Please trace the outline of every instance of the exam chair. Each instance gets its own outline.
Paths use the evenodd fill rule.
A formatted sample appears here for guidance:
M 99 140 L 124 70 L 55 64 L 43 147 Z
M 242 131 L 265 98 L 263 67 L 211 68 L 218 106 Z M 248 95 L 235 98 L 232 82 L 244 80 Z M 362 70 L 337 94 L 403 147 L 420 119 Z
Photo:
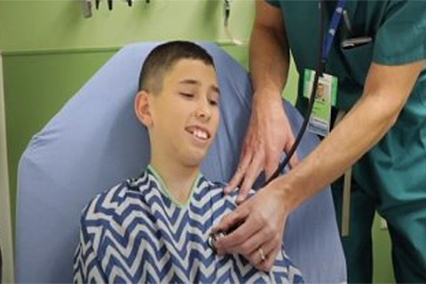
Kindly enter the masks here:
M 42 130 L 32 138 L 20 161 L 18 177 L 18 193 L 16 239 L 16 279 L 18 283 L 63 283 L 72 281 L 73 257 L 79 238 L 79 220 L 82 209 L 95 195 L 110 188 L 128 177 L 137 177 L 148 164 L 150 152 L 147 132 L 136 117 L 133 107 L 141 64 L 156 43 L 143 43 L 126 46 L 110 59 L 52 119 Z M 336 283 L 346 282 L 346 267 L 338 231 L 330 189 L 326 188 L 301 206 L 290 215 L 286 227 L 284 241 L 286 251 L 296 266 L 300 268 L 307 282 Z M 244 137 L 250 117 L 252 88 L 246 70 L 220 48 L 212 44 L 201 44 L 214 57 L 221 93 L 221 121 L 217 137 L 201 169 L 210 180 L 229 181 L 237 166 Z M 299 157 L 303 158 L 317 146 L 318 140 L 313 134 L 306 133 L 298 150 Z M 298 132 L 303 117 L 287 102 L 285 106 L 294 132 Z

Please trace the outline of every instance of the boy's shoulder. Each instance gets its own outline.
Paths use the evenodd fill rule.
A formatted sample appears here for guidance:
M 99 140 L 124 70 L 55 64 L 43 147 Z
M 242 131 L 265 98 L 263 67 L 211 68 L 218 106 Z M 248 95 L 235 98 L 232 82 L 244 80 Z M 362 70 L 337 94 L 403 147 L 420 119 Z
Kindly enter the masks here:
M 89 202 L 82 211 L 82 219 L 91 219 L 95 218 L 102 219 L 110 219 L 112 216 L 123 213 L 127 207 L 137 203 L 140 207 L 141 197 L 147 193 L 149 189 L 149 181 L 147 178 L 146 174 L 142 174 L 140 177 L 127 179 L 112 187 L 98 194 L 93 198 Z
M 224 182 L 218 181 L 212 181 L 207 178 L 207 177 L 203 176 L 205 182 L 207 182 L 210 186 L 209 185 L 209 190 L 213 192 L 213 196 L 217 196 L 221 198 L 223 198 L 232 203 L 236 203 L 235 202 L 240 192 L 240 188 L 238 187 L 234 189 L 234 190 L 227 194 L 225 194 L 225 189 L 228 184 Z M 248 194 L 248 198 L 252 197 L 256 192 L 254 189 L 250 189 Z

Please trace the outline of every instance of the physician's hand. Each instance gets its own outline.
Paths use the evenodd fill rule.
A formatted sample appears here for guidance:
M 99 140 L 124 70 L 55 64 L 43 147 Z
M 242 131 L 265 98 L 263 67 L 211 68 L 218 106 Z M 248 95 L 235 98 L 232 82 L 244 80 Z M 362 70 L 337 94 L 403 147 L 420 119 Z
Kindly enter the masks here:
M 237 229 L 228 235 L 223 237 L 216 241 L 216 248 L 219 254 L 232 253 L 238 253 L 243 255 L 252 265 L 261 270 L 268 271 L 272 268 L 278 253 L 282 248 L 282 243 L 285 224 L 289 213 L 288 207 L 283 196 L 284 191 L 278 188 L 274 188 L 271 182 L 268 186 L 260 190 L 254 197 L 250 198 L 237 207 L 235 211 L 224 216 L 220 223 L 211 231 L 216 232 L 220 230 L 226 231 L 238 225 Z
M 254 94 L 253 110 L 244 143 L 237 171 L 236 172 L 226 188 L 224 192 L 228 193 L 235 189 L 242 182 L 237 203 L 240 203 L 246 199 L 248 193 L 256 179 L 262 171 L 265 171 L 267 180 L 271 176 L 278 167 L 282 151 L 289 152 L 295 140 L 288 118 L 284 111 L 281 96 L 271 92 L 267 92 L 260 94 Z M 294 167 L 298 162 L 296 153 L 290 161 L 290 167 Z

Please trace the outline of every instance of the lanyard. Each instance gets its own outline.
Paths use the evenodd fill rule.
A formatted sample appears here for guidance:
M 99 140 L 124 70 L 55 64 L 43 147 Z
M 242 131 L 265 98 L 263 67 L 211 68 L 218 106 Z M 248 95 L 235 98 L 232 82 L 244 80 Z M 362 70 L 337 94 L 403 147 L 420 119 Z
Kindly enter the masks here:
M 265 186 L 266 185 L 278 176 L 289 162 L 291 158 L 297 149 L 306 130 L 309 121 L 313 106 L 315 100 L 314 100 L 318 85 L 319 77 L 321 77 L 331 49 L 334 39 L 336 31 L 340 22 L 343 11 L 347 0 L 338 0 L 335 10 L 333 14 L 327 34 L 323 36 L 324 25 L 325 21 L 324 10 L 324 4 L 325 0 L 320 0 L 319 5 L 320 9 L 320 50 L 318 56 L 318 62 L 314 82 L 308 107 L 308 111 L 300 130 L 291 148 L 283 162 L 279 166 L 269 179 L 266 181 Z M 322 39 L 323 41 L 323 46 L 321 44 Z
M 326 35 L 325 36 L 322 48 L 321 60 L 325 63 L 328 59 L 329 54 L 334 40 L 335 34 L 339 25 L 344 8 L 347 0 L 338 0 L 338 2 L 332 17 L 328 31 Z M 324 6 L 324 1 L 320 5 Z M 321 13 L 321 17 L 323 17 L 323 13 Z M 321 8 L 324 9 L 324 7 Z M 324 0 L 319 0 L 322 1 Z

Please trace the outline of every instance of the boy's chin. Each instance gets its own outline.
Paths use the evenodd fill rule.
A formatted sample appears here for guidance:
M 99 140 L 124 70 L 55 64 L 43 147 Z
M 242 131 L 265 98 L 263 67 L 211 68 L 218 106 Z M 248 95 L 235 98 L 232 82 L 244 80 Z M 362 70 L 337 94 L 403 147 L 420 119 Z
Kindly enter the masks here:
M 201 165 L 203 161 L 206 156 L 205 154 L 194 154 L 189 157 L 186 158 L 184 163 L 185 163 L 186 166 L 191 167 L 201 167 Z

